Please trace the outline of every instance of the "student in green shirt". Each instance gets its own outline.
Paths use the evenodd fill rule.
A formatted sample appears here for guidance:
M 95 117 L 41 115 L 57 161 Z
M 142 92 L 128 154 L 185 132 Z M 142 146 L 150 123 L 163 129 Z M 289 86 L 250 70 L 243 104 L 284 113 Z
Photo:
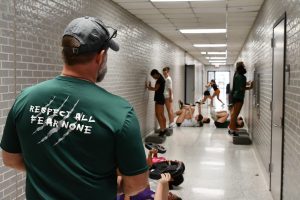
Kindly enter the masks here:
M 117 192 L 117 181 L 116 168 L 120 171 L 123 182 L 123 192 L 129 196 L 134 196 L 148 187 L 148 168 L 144 149 L 141 138 L 139 123 L 133 107 L 124 99 L 110 93 L 97 85 L 104 77 L 107 69 L 106 65 L 109 48 L 115 51 L 119 51 L 119 46 L 113 39 L 117 33 L 115 29 L 111 34 L 107 27 L 98 19 L 91 17 L 83 17 L 72 20 L 66 28 L 62 40 L 62 53 L 65 65 L 60 76 L 25 89 L 18 96 L 8 115 L 1 143 L 4 164 L 15 169 L 26 171 L 26 198 L 30 200 L 47 200 L 58 199 L 75 200 L 96 199 L 115 200 Z
M 245 75 L 247 71 L 245 66 L 243 62 L 238 62 L 236 65 L 236 71 L 233 80 L 233 87 L 231 93 L 231 102 L 233 106 L 231 113 L 230 123 L 229 126 L 229 130 L 230 134 L 237 135 L 236 131 L 238 131 L 237 127 L 236 126 L 237 118 L 239 115 L 242 108 L 244 102 L 245 92 L 247 90 L 249 90 L 253 88 L 253 83 L 252 81 L 248 82 Z

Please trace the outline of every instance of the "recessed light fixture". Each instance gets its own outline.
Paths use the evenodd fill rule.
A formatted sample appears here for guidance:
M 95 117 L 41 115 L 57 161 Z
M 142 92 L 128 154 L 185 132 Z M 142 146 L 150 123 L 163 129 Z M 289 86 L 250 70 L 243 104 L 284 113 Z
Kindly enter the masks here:
M 223 0 L 150 0 L 153 2 L 181 2 L 196 1 L 204 1 L 208 2 L 213 1 L 225 1 Z
M 202 55 L 206 55 L 206 52 L 201 52 Z
M 221 66 L 222 65 L 223 66 L 227 64 L 225 63 L 209 63 L 209 64 L 217 66 Z
M 210 63 L 226 63 L 226 61 L 224 60 L 209 60 Z
M 203 33 L 226 33 L 226 29 L 180 29 L 179 31 L 182 33 L 192 34 Z
M 226 44 L 195 44 L 192 46 L 197 47 L 201 47 L 199 48 L 204 47 L 225 47 L 228 45 Z
M 208 59 L 217 60 L 223 60 L 228 58 L 226 57 L 208 57 Z
M 207 54 L 212 55 L 216 55 L 227 54 L 227 51 L 223 52 L 207 52 Z

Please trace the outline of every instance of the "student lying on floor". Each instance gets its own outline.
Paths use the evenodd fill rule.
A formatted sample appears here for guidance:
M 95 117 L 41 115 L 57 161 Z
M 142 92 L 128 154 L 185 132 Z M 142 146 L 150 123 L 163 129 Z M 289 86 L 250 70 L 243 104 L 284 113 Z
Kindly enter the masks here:
M 215 123 L 216 128 L 228 128 L 230 121 L 229 116 L 229 114 L 226 110 L 218 111 L 216 113 L 215 109 L 211 109 L 210 113 L 211 115 L 211 117 L 214 121 L 214 125 Z M 238 118 L 236 123 L 238 128 L 242 128 L 244 126 L 244 122 L 242 117 L 238 117 Z M 231 108 L 229 105 L 229 110 L 230 112 Z
M 180 102 L 179 100 L 180 110 L 176 112 L 177 117 L 178 116 L 176 120 L 176 125 L 179 127 L 199 127 L 203 126 L 203 123 L 209 123 L 210 121 L 210 119 L 208 118 L 204 118 L 201 113 L 201 106 L 199 103 L 198 106 L 197 106 L 199 114 L 195 116 L 194 115 L 195 110 L 195 106 L 191 105 L 184 105 L 181 100 Z

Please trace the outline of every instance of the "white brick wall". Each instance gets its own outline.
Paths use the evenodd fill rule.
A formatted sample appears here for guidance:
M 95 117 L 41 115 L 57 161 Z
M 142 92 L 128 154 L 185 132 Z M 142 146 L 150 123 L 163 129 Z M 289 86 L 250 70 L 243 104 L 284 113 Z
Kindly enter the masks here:
M 253 69 L 256 68 L 261 75 L 260 82 L 261 87 L 260 100 L 260 110 L 261 116 L 259 120 L 254 114 L 253 125 L 253 133 L 254 141 L 258 149 L 264 165 L 266 169 L 270 160 L 271 122 L 270 102 L 272 97 L 272 50 L 270 45 L 270 41 L 272 36 L 273 25 L 286 10 L 287 14 L 287 53 L 286 55 L 287 63 L 291 65 L 291 84 L 286 86 L 285 99 L 285 122 L 284 161 L 283 199 L 288 200 L 299 199 L 300 179 L 300 171 L 299 167 L 300 161 L 300 125 L 299 121 L 300 113 L 300 98 L 299 94 L 300 90 L 300 31 L 299 20 L 300 14 L 299 10 L 300 6 L 300 1 L 266 0 L 256 21 L 247 42 L 246 42 L 238 60 L 243 60 L 246 64 L 248 68 L 248 79 L 253 79 Z M 247 100 L 243 112 L 248 115 L 252 110 L 251 99 L 252 91 L 244 98 Z
M 166 65 L 170 67 L 174 85 L 175 102 L 184 97 L 184 65 L 185 57 L 184 51 L 169 41 L 138 19 L 109 0 L 67 0 L 63 1 L 45 0 L 30 0 L 14 1 L 0 0 L 0 97 L 0 133 L 2 133 L 7 114 L 14 100 L 16 94 L 24 88 L 53 77 L 59 74 L 62 68 L 60 40 L 64 28 L 71 19 L 81 16 L 88 15 L 100 17 L 105 23 L 118 28 L 118 35 L 117 40 L 121 48 L 119 52 L 109 51 L 108 66 L 108 73 L 105 79 L 100 85 L 111 92 L 124 97 L 132 103 L 138 115 L 143 135 L 152 130 L 155 124 L 153 94 L 145 91 L 144 84 L 146 79 L 154 81 L 148 75 L 153 68 L 160 70 Z M 0 199 L 24 199 L 24 174 L 15 172 L 4 167 L 1 160 L 0 173 Z M 202 71 L 202 65 L 191 57 L 187 56 L 188 60 L 196 65 L 197 71 Z M 201 79 L 197 78 L 196 82 L 201 83 Z M 177 108 L 176 102 L 173 107 Z

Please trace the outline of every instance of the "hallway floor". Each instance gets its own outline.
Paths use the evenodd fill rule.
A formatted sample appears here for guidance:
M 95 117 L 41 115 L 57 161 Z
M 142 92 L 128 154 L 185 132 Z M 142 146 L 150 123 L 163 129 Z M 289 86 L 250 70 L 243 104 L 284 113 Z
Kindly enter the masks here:
M 174 132 L 173 136 L 169 137 L 163 145 L 167 148 L 167 153 L 160 155 L 172 160 L 179 160 L 184 162 L 186 167 L 184 176 L 185 180 L 178 189 L 170 191 L 177 194 L 185 200 L 272 200 L 271 194 L 268 190 L 267 186 L 254 154 L 253 147 L 244 145 L 234 145 L 232 142 L 232 137 L 227 134 L 226 129 L 216 129 L 212 123 L 200 128 L 190 127 L 180 127 L 174 128 Z

